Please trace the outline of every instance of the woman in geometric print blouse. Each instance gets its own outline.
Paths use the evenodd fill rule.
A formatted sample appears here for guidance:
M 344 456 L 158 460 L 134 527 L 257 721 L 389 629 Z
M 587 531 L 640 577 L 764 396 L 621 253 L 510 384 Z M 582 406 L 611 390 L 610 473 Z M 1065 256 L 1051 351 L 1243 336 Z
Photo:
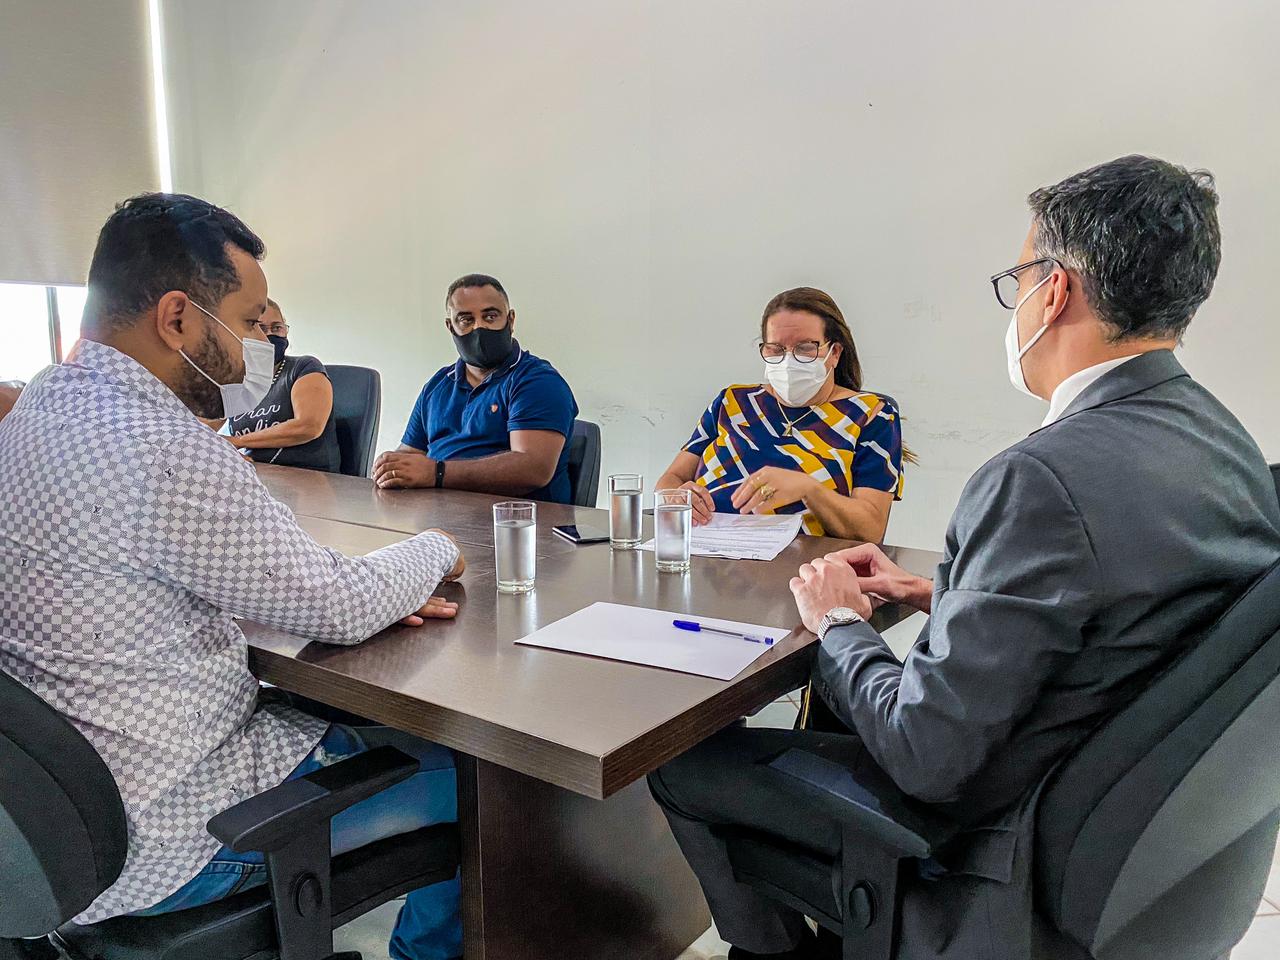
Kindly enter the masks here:
M 797 288 L 777 295 L 766 307 L 762 318 L 760 351 L 766 376 L 764 384 L 729 386 L 712 401 L 689 441 L 659 481 L 657 489 L 684 487 L 694 491 L 694 525 L 708 523 L 714 512 L 770 514 L 803 513 L 805 533 L 874 542 L 882 541 L 893 501 L 901 498 L 903 449 L 898 411 L 886 398 L 861 390 L 861 369 L 849 327 L 832 297 L 815 288 Z

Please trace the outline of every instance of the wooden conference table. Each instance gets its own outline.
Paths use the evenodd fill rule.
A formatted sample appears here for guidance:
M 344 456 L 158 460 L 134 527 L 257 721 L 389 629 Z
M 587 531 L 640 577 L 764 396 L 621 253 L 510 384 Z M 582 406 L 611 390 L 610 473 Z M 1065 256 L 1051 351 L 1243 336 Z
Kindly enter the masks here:
M 393 627 L 355 647 L 332 646 L 246 622 L 252 670 L 265 682 L 441 743 L 457 751 L 465 948 L 467 960 L 562 960 L 567 957 L 672 960 L 710 923 L 701 893 L 647 790 L 644 775 L 743 715 L 806 683 L 815 637 L 800 627 L 729 682 L 560 652 L 517 646 L 514 641 L 599 599 L 788 628 L 798 623 L 788 584 L 800 564 L 848 544 L 825 538 L 798 537 L 773 563 L 695 558 L 687 575 L 658 574 L 648 551 L 613 552 L 608 545 L 574 546 L 550 533 L 553 525 L 577 522 L 607 528 L 607 511 L 539 503 L 537 586 L 531 595 L 511 596 L 496 593 L 491 505 L 505 498 L 454 491 L 378 491 L 368 479 L 259 465 L 260 478 L 320 543 L 357 556 L 436 526 L 457 537 L 469 565 L 462 579 L 437 591 L 461 604 L 458 618 L 413 628 Z M 939 555 L 929 551 L 888 548 L 889 554 L 910 571 L 931 577 Z M 874 620 L 882 630 L 906 614 L 885 606 Z

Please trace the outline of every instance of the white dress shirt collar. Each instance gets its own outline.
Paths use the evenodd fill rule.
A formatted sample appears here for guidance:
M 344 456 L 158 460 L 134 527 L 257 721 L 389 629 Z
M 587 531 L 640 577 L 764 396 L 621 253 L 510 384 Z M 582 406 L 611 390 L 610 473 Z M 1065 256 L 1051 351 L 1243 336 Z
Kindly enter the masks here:
M 1106 361 L 1083 369 L 1071 375 L 1060 383 L 1051 396 L 1049 410 L 1042 424 L 1042 428 L 1054 422 L 1061 417 L 1068 407 L 1084 390 L 1109 372 L 1117 368 L 1140 354 L 1135 354 Z

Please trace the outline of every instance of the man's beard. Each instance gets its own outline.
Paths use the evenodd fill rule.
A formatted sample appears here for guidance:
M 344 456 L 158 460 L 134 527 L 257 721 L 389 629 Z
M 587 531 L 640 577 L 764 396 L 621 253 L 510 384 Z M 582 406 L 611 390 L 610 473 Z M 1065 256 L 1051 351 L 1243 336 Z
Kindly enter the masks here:
M 188 363 L 184 363 L 179 385 L 176 393 L 183 402 L 196 416 L 208 419 L 223 419 L 224 413 L 221 393 L 217 386 L 195 369 Z M 243 378 L 243 370 L 237 374 L 228 355 L 220 348 L 217 338 L 207 326 L 204 335 L 197 349 L 189 353 L 190 360 L 200 367 L 207 375 L 220 383 L 230 383 Z

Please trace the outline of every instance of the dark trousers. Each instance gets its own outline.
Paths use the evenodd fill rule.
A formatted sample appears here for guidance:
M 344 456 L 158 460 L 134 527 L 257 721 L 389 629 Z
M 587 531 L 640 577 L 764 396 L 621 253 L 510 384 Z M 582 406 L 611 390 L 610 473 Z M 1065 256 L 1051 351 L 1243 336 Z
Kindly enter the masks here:
M 732 726 L 653 772 L 649 778 L 651 790 L 667 816 L 676 839 L 701 884 L 720 936 L 731 944 L 756 953 L 784 952 L 800 944 L 806 924 L 801 914 L 773 902 L 734 880 L 724 841 L 715 833 L 715 826 L 738 826 L 762 830 L 835 857 L 840 851 L 840 824 L 797 806 L 796 793 L 787 776 L 769 768 L 767 763 L 792 746 L 798 746 L 844 765 L 857 774 L 861 768 L 880 774 L 856 735 Z

